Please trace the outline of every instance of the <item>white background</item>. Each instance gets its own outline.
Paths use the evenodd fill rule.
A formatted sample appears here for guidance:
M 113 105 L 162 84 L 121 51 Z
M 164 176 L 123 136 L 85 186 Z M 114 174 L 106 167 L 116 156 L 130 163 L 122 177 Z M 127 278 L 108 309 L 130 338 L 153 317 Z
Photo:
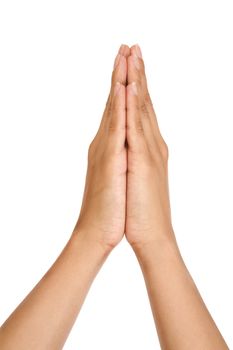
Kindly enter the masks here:
M 232 48 L 233 18 L 232 1 L 223 0 L 129 1 L 104 1 L 0 0 L 0 277 L 0 322 L 3 322 L 52 264 L 69 238 L 79 213 L 85 177 L 87 148 L 97 129 L 107 97 L 114 57 L 121 42 L 131 45 L 137 42 L 141 45 L 146 63 L 149 85 L 161 129 L 170 151 L 170 193 L 174 227 L 183 257 L 207 305 L 229 346 L 233 348 L 233 287 L 232 283 L 233 185 L 233 137 L 233 103 L 233 52 Z M 116 349 L 160 349 L 157 338 L 142 276 L 135 257 L 126 241 L 122 241 L 110 256 L 93 284 L 77 321 L 65 346 L 65 350 Z

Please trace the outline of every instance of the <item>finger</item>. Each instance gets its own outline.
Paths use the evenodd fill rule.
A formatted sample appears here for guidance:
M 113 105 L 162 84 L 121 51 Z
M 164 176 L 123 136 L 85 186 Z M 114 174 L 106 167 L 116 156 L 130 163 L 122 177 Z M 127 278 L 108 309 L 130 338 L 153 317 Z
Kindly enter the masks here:
M 111 83 L 110 96 L 106 107 L 105 114 L 105 120 L 104 127 L 109 128 L 109 123 L 111 123 L 111 120 L 113 116 L 112 110 L 113 112 L 115 107 L 115 97 L 119 95 L 116 94 L 117 85 L 118 87 L 121 85 L 125 87 L 126 83 L 127 69 L 127 62 L 125 57 L 121 55 L 120 56 L 119 61 L 112 74 Z M 125 102 L 124 104 L 124 110 L 125 108 Z
M 130 49 L 128 45 L 123 44 L 120 46 L 119 53 L 120 54 L 126 57 L 127 58 L 130 54 Z
M 133 82 L 135 82 L 135 86 L 137 87 L 137 99 L 134 101 L 137 103 L 135 107 L 138 111 L 138 117 L 140 120 L 145 137 L 145 141 L 150 145 L 154 146 L 155 140 L 155 134 L 153 128 L 153 124 L 151 113 L 148 109 L 148 107 L 144 97 L 145 92 L 144 88 L 142 84 L 142 77 L 139 70 L 137 68 L 135 63 L 135 59 L 132 55 L 128 57 L 128 74 L 130 78 L 130 82 L 132 78 Z
M 147 90 L 147 81 L 145 71 L 144 60 L 143 62 L 142 52 L 140 47 L 137 43 L 136 45 L 133 45 L 130 49 L 130 53 L 135 59 L 135 63 L 136 67 L 139 71 L 141 78 L 141 83 L 146 92 Z
M 114 67 L 112 74 L 111 83 L 112 81 L 112 87 L 118 80 L 121 84 L 126 85 L 127 73 L 127 61 L 126 57 L 118 53 L 119 57 L 117 60 L 117 64 Z
M 126 85 L 127 71 L 127 64 L 126 57 L 125 55 L 129 54 L 130 50 L 128 46 L 124 45 L 122 45 L 119 50 L 117 55 L 114 61 L 114 63 L 111 81 L 111 86 L 108 98 L 102 118 L 99 130 L 100 131 L 107 127 L 106 125 L 109 123 L 109 118 L 112 106 L 112 102 L 114 86 L 115 86 L 117 82 L 121 83 L 122 85 Z M 123 56 L 120 52 L 124 53 L 124 55 Z
M 129 46 L 123 44 L 123 45 L 120 46 L 119 50 L 114 62 L 113 70 L 112 75 L 112 80 L 111 78 L 112 83 L 111 86 L 114 86 L 115 82 L 118 81 L 124 85 L 126 85 L 127 75 L 127 59 L 130 54 L 130 50 Z M 111 97 L 111 89 L 110 92 L 109 97 Z M 124 61 L 123 63 L 121 62 Z
M 105 128 L 107 136 L 108 143 L 108 147 L 109 147 L 113 150 L 117 151 L 117 152 L 125 148 L 126 132 L 126 108 L 125 103 L 126 99 L 125 92 L 126 88 L 123 84 L 117 81 L 114 85 L 112 90 L 111 107 L 109 110 L 106 124 Z
M 103 125 L 104 133 L 107 138 L 107 143 L 106 147 L 112 151 L 118 151 L 122 150 L 125 146 L 126 134 L 126 101 L 125 90 L 127 71 L 127 65 L 126 56 L 120 55 L 119 59 L 115 62 L 111 82 L 112 82 L 111 87 L 109 100 L 104 114 L 104 118 Z
M 132 152 L 143 150 L 145 147 L 144 131 L 140 114 L 139 108 L 139 104 L 138 87 L 136 82 L 133 82 L 128 85 L 126 89 L 126 107 L 127 111 L 126 118 L 126 137 L 129 150 L 134 151 Z
M 152 126 L 154 130 L 156 135 L 161 136 L 156 116 L 148 89 L 147 80 L 145 71 L 145 67 L 142 55 L 142 52 L 139 46 L 140 45 L 135 45 L 131 47 L 131 52 L 130 59 L 134 65 L 130 65 L 130 67 L 128 67 L 128 82 L 135 81 L 135 79 L 139 79 L 139 85 L 144 99 L 144 103 L 148 111 L 148 115 L 152 123 Z

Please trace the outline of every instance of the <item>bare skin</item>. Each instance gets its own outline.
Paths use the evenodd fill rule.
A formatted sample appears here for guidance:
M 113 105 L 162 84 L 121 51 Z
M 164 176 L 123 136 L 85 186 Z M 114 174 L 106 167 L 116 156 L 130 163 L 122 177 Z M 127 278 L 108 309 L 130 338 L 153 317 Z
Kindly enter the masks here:
M 162 349 L 167 350 L 185 350 L 189 349 L 202 350 L 219 350 L 228 348 L 207 309 L 183 261 L 178 248 L 172 226 L 170 210 L 168 183 L 168 148 L 161 135 L 156 117 L 151 101 L 147 87 L 144 64 L 139 46 L 133 46 L 128 61 L 127 111 L 128 170 L 127 183 L 127 199 L 126 236 L 134 250 L 142 269 L 147 288 L 152 310 Z
M 167 350 L 214 350 L 229 349 L 209 313 L 181 257 L 175 237 L 171 219 L 168 184 L 168 148 L 160 133 L 156 117 L 148 91 L 143 60 L 140 48 L 136 45 L 130 48 L 126 45 L 122 45 L 115 60 L 109 96 L 99 129 L 89 148 L 88 157 L 88 168 L 82 206 L 79 218 L 70 239 L 62 252 L 51 268 L 31 292 L 3 324 L 0 330 L 0 350 L 48 350 L 62 349 L 93 281 L 100 268 L 112 250 L 121 240 L 125 234 L 137 257 L 143 273 L 147 288 L 152 310 L 162 349 Z
M 125 146 L 126 132 L 125 122 L 126 118 L 125 102 L 127 71 L 127 58 L 130 53 L 129 47 L 123 46 L 119 51 L 124 54 L 117 54 L 114 64 L 115 68 L 112 75 L 112 84 L 110 93 L 99 129 L 89 148 L 88 157 L 88 167 L 83 202 L 79 219 L 77 223 L 77 228 L 85 232 L 85 239 L 98 240 L 101 244 L 108 245 L 112 248 L 121 240 L 124 234 L 125 224 L 126 196 L 127 151 Z M 94 237 L 90 229 L 90 222 L 95 230 Z
M 126 177 L 127 163 L 125 143 L 126 134 L 125 123 L 125 89 L 127 69 L 127 57 L 131 51 L 126 45 L 120 48 L 120 55 L 116 56 L 115 66 L 112 76 L 112 84 L 108 99 L 99 130 L 90 147 L 86 183 L 80 216 L 71 237 L 63 251 L 51 268 L 25 299 L 2 325 L 0 331 L 0 350 L 56 350 L 62 348 L 79 312 L 93 280 L 107 257 L 116 244 L 121 240 L 124 234 L 125 222 L 126 188 Z
M 143 243 L 150 243 L 156 239 L 159 235 L 163 238 L 165 233 L 170 236 L 172 232 L 168 187 L 167 167 L 168 149 L 160 133 L 150 97 L 148 92 L 143 60 L 137 54 L 139 48 L 135 46 L 131 48 L 131 54 L 128 58 L 128 76 L 127 97 L 127 126 L 128 160 L 127 197 L 126 237 L 131 245 Z

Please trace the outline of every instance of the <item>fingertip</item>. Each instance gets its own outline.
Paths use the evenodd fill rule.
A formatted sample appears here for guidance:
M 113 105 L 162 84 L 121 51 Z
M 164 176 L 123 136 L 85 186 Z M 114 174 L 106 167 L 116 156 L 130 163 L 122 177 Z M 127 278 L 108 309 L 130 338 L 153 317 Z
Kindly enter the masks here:
M 121 63 L 122 65 L 122 62 L 126 61 L 126 57 L 123 55 L 119 53 L 118 53 L 114 61 L 113 70 L 116 70 Z
M 140 46 L 137 44 L 133 44 L 135 45 L 131 46 L 130 50 L 131 54 L 133 54 L 142 59 L 142 52 Z
M 118 53 L 122 55 L 127 58 L 130 54 L 130 49 L 128 45 L 124 44 L 122 44 L 119 49 Z
M 114 66 L 114 70 L 120 69 L 118 68 L 123 65 L 123 66 L 126 65 L 126 57 L 120 54 L 119 53 L 116 57 L 115 63 Z

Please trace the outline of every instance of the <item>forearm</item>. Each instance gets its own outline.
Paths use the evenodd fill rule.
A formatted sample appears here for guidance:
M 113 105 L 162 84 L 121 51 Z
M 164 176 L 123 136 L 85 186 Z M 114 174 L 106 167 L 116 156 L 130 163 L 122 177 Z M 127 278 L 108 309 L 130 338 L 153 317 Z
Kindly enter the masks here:
M 152 309 L 162 349 L 169 350 L 185 350 L 189 349 L 202 350 L 213 350 L 228 349 L 226 344 L 215 324 L 206 307 L 183 261 L 174 238 L 161 240 L 153 244 L 134 248 L 135 252 L 140 264 L 145 280 Z
M 112 84 L 99 129 L 91 143 L 88 152 L 88 167 L 81 211 L 76 225 L 75 232 L 59 257 L 51 268 L 32 291 L 2 326 L 0 330 L 0 350 L 40 350 L 54 350 L 61 349 L 79 312 L 86 295 L 92 282 L 101 266 L 113 247 L 117 245 L 123 237 L 125 224 L 127 154 L 126 149 L 126 136 L 125 87 L 127 79 L 127 65 L 126 58 L 130 52 L 129 47 L 123 45 L 120 49 L 115 61 L 111 80 Z
M 42 350 L 48 349 L 50 350 L 62 348 L 67 337 L 79 312 L 89 288 L 99 269 L 108 255 L 108 249 L 105 249 L 102 245 L 82 239 L 82 235 L 74 233 L 64 249 L 54 264 L 32 291 L 5 322 L 1 327 L 0 338 L 0 348 L 9 350 L 14 349 L 23 350 L 27 349 Z

